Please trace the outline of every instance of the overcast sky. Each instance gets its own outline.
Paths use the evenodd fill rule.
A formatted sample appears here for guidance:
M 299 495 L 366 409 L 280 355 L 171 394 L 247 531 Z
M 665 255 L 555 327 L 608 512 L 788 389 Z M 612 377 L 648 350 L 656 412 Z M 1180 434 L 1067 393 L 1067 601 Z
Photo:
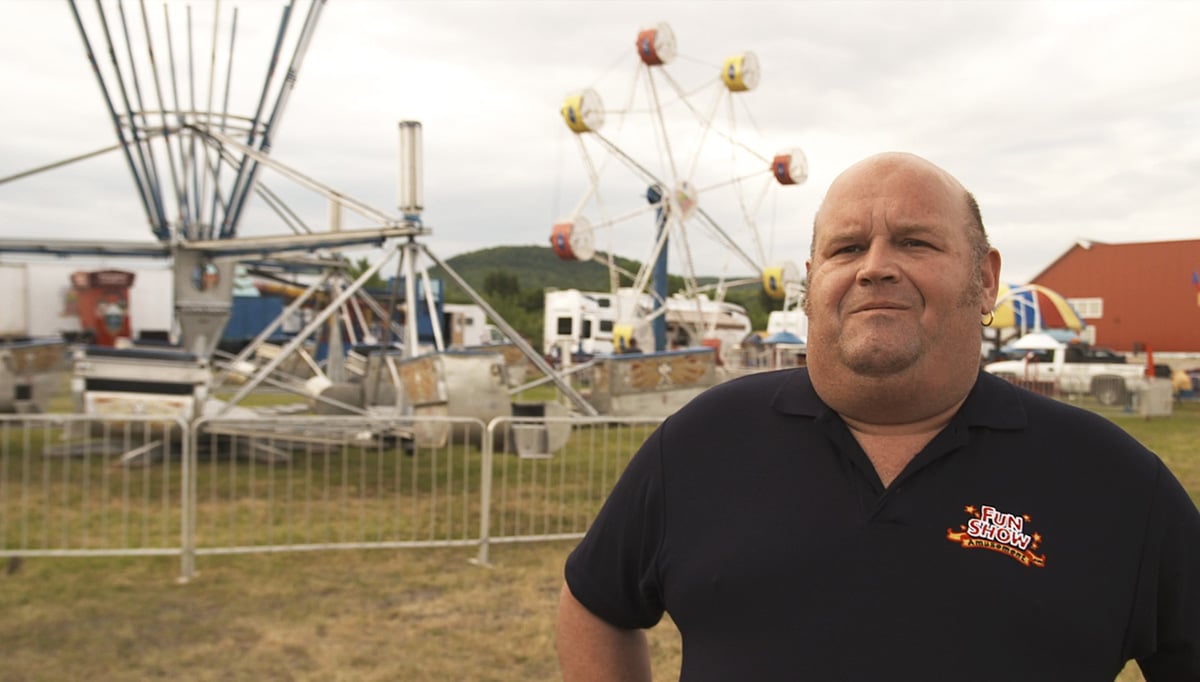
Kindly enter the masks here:
M 425 222 L 433 231 L 427 245 L 441 257 L 498 245 L 547 244 L 552 224 L 580 205 L 588 185 L 585 156 L 558 114 L 566 95 L 584 88 L 595 89 L 611 113 L 601 131 L 617 140 L 621 150 L 652 169 L 666 158 L 648 136 L 654 125 L 648 115 L 616 116 L 616 108 L 648 109 L 630 98 L 638 68 L 633 44 L 639 30 L 667 21 L 675 33 L 679 56 L 664 68 L 705 111 L 716 101 L 711 85 L 724 58 L 750 50 L 756 55 L 763 75 L 756 90 L 738 95 L 731 111 L 741 145 L 769 158 L 781 149 L 802 148 L 811 167 L 808 183 L 790 187 L 747 181 L 741 194 L 729 186 L 702 194 L 699 205 L 734 222 L 752 217 L 768 260 L 804 262 L 813 214 L 831 179 L 851 163 L 878 150 L 906 150 L 925 156 L 957 176 L 978 197 L 991 238 L 1004 257 L 1004 279 L 1024 283 L 1079 240 L 1115 242 L 1190 239 L 1200 234 L 1200 2 L 519 2 L 331 0 L 326 6 L 274 142 L 273 157 L 330 186 L 393 214 L 397 204 L 397 121 L 420 120 L 424 131 Z M 37 0 L 0 0 L 1 177 L 105 147 L 117 140 L 68 4 Z M 151 239 L 125 159 L 114 153 L 0 185 L 0 237 Z M 262 84 L 282 2 L 222 2 L 218 43 L 226 51 L 233 7 L 239 8 L 234 77 L 235 109 L 249 115 Z M 186 6 L 192 5 L 199 84 L 206 83 L 214 5 L 169 1 L 176 58 L 184 61 Z M 642 191 L 617 177 L 616 162 L 595 151 L 591 160 L 603 171 L 596 196 L 581 214 L 594 222 L 625 215 L 621 203 Z M 649 253 L 652 218 L 642 215 L 596 235 L 597 245 L 639 260 Z M 704 247 L 698 227 L 692 247 L 701 275 L 744 270 L 715 247 Z M 278 234 L 286 229 L 258 206 L 241 228 L 243 234 Z M 294 200 L 312 226 L 326 222 L 323 202 L 307 197 Z M 163 4 L 146 3 L 152 26 L 163 25 Z M 88 1 L 79 7 L 95 31 L 95 7 Z M 140 7 L 130 0 L 125 11 L 140 28 Z M 168 49 L 160 37 L 155 52 L 165 62 Z M 693 157 L 675 148 L 686 167 Z

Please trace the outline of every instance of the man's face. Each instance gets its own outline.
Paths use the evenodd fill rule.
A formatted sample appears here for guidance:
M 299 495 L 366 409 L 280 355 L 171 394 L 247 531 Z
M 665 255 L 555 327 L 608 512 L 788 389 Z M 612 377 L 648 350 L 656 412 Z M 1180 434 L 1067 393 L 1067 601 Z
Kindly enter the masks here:
M 810 319 L 809 362 L 838 364 L 861 376 L 884 377 L 914 369 L 936 371 L 939 361 L 966 352 L 979 353 L 980 319 L 987 295 L 994 295 L 998 257 L 991 253 L 980 268 L 972 257 L 965 192 L 958 184 L 931 165 L 910 157 L 882 157 L 868 160 L 848 170 L 831 187 L 816 220 L 806 305 Z

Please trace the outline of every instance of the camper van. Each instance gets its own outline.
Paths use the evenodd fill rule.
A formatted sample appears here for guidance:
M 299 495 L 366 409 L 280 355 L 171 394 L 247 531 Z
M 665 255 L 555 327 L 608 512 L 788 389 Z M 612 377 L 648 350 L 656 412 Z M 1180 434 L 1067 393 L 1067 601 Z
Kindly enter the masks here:
M 617 318 L 616 296 L 607 292 L 584 292 L 576 289 L 560 290 L 549 289 L 544 296 L 543 352 L 548 355 L 592 355 L 611 352 L 614 326 Z
M 655 348 L 651 322 L 644 321 L 653 312 L 653 298 L 648 294 L 637 294 L 633 289 L 623 288 L 616 293 L 579 291 L 575 289 L 546 291 L 545 296 L 543 352 L 553 357 L 606 354 L 613 352 L 614 329 L 619 324 L 634 324 L 633 336 L 638 347 L 648 350 Z M 722 361 L 753 328 L 744 308 L 735 304 L 712 300 L 703 295 L 687 298 L 677 295 L 666 299 L 667 350 L 717 344 Z

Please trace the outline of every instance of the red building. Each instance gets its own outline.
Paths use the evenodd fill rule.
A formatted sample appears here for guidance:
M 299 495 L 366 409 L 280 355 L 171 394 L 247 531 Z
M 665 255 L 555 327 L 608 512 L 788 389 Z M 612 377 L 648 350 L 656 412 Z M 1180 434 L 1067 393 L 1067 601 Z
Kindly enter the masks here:
M 1200 262 L 1200 240 L 1110 244 L 1094 242 L 1081 242 L 1072 247 L 1032 279 L 1033 283 L 1049 287 L 1067 298 L 1090 328 L 1085 333 L 1094 344 L 1125 352 L 1149 349 L 1156 352 L 1200 352 Z

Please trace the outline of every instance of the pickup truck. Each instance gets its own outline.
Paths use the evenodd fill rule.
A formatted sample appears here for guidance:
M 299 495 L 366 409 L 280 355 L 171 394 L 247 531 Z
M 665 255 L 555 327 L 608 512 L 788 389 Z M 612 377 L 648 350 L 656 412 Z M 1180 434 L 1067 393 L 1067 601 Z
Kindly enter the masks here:
M 1024 382 L 1051 383 L 1060 392 L 1066 394 L 1091 394 L 1104 406 L 1124 405 L 1130 396 L 1143 385 L 1146 369 L 1143 364 L 1128 364 L 1124 356 L 1107 349 L 1094 347 L 1081 343 L 1064 343 L 1047 334 L 1035 332 L 1025 336 L 1005 348 L 1011 359 L 991 362 L 984 366 L 984 370 L 1011 381 Z M 1155 376 L 1170 376 L 1170 368 L 1165 365 L 1155 365 Z

